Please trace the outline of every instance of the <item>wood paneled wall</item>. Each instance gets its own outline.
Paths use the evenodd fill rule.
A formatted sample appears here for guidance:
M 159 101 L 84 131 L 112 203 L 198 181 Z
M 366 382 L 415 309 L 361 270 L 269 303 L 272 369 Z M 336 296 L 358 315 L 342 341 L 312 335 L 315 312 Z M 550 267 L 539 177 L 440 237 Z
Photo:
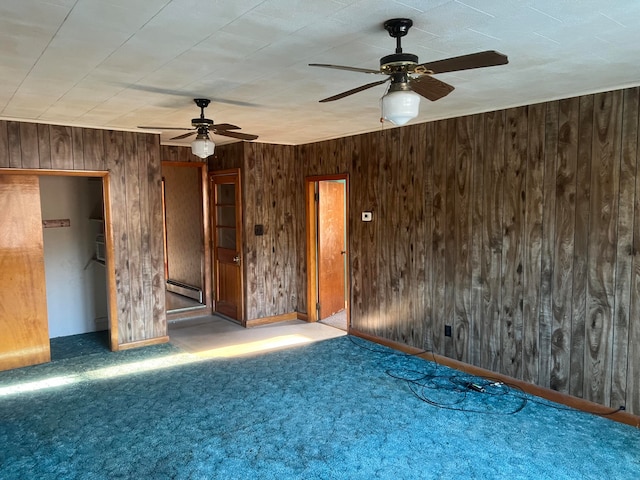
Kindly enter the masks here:
M 304 243 L 299 244 L 298 219 L 304 224 L 304 216 L 299 216 L 300 198 L 303 198 L 303 180 L 296 166 L 294 147 L 265 144 L 245 143 L 242 171 L 244 242 L 244 269 L 246 292 L 245 315 L 248 320 L 306 310 L 305 306 L 298 303 L 306 296 L 306 290 L 301 290 L 299 285 L 300 251 L 304 252 Z M 258 237 L 254 234 L 254 225 L 264 225 L 264 234 Z
M 624 404 L 628 412 L 640 415 L 640 177 L 638 171 L 639 88 L 632 88 L 387 130 L 296 147 L 245 144 L 243 172 L 248 263 L 248 318 L 281 314 L 295 309 L 305 313 L 304 176 L 340 173 L 350 173 L 350 258 L 352 326 L 359 331 L 421 348 L 431 349 L 448 357 L 615 408 Z M 265 224 L 265 237 L 253 237 L 253 224 Z M 373 211 L 373 223 L 360 222 L 360 211 Z M 444 336 L 444 325 L 452 325 L 453 337 Z
M 214 155 L 208 158 L 208 167 L 209 171 L 224 170 L 236 168 L 242 168 L 244 161 L 244 142 L 234 142 L 236 143 L 227 144 L 216 147 Z
M 430 123 L 361 136 L 360 145 L 351 155 L 351 264 L 353 292 L 352 323 L 358 330 L 422 348 L 431 348 L 446 356 L 572 395 L 614 407 L 625 405 L 629 412 L 640 414 L 640 295 L 640 257 L 638 247 L 640 228 L 640 193 L 637 174 L 639 91 L 634 88 Z M 353 139 L 340 139 L 312 149 L 300 149 L 303 156 L 322 148 L 330 152 L 355 143 Z M 372 209 L 376 220 L 369 225 L 358 221 L 358 211 Z M 444 337 L 444 324 L 453 326 L 453 337 Z M 314 160 L 298 159 L 307 166 Z
M 0 121 L 0 168 L 72 171 L 109 171 L 110 199 L 114 252 L 119 346 L 166 336 L 167 332 L 165 304 L 162 227 L 160 149 L 158 135 L 6 121 Z

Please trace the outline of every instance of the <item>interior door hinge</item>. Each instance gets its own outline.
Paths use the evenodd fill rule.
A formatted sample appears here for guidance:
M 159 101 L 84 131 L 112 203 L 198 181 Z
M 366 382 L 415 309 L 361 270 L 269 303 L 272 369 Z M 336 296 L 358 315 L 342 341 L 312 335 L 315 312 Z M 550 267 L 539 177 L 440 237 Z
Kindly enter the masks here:
M 314 200 L 317 202 L 319 202 L 319 193 L 315 193 L 314 196 Z
M 320 305 L 318 302 L 316 305 L 316 309 L 319 313 L 320 309 Z

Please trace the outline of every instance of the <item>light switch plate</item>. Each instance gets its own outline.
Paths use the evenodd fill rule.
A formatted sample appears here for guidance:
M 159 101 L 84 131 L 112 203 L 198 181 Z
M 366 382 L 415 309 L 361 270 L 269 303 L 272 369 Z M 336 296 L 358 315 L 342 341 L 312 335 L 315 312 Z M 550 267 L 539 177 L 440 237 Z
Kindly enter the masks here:
M 372 220 L 372 212 L 362 212 L 362 221 L 365 222 L 371 222 Z

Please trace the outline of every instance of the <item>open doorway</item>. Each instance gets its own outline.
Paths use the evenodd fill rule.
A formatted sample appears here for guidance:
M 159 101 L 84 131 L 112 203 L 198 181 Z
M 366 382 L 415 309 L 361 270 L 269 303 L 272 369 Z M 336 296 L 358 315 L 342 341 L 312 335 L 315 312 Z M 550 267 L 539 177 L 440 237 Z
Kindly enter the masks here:
M 348 174 L 312 177 L 306 178 L 307 242 L 308 315 L 309 321 L 320 321 L 344 330 L 349 329 L 349 302 L 348 261 L 348 231 L 347 227 L 348 209 Z
M 165 259 L 166 303 L 167 319 L 173 321 L 208 314 L 211 308 L 211 300 L 209 278 L 209 225 L 204 220 L 208 214 L 208 197 L 206 187 L 206 164 L 202 162 L 162 162 L 162 193 Z
M 42 232 L 46 285 L 46 298 L 49 336 L 51 340 L 51 359 L 58 360 L 79 355 L 78 344 L 67 344 L 63 339 L 84 333 L 83 347 L 91 344 L 92 348 L 109 350 L 109 324 L 104 205 L 103 179 L 99 177 L 68 176 L 39 176 L 39 185 L 42 220 Z

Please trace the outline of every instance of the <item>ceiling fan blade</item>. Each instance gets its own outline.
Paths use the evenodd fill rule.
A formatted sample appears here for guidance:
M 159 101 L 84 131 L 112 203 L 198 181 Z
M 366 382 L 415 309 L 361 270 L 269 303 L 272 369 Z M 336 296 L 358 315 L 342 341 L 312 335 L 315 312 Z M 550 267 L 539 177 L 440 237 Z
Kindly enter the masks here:
M 423 67 L 434 74 L 493 66 L 508 64 L 508 57 L 496 51 L 490 50 L 441 60 L 433 62 L 427 62 L 417 66 L 416 69 Z
M 372 74 L 380 74 L 383 73 L 379 70 L 368 69 L 348 66 L 343 66 L 327 64 L 319 64 L 313 63 L 308 65 L 310 66 L 328 68 L 343 70 Z
M 158 126 L 138 126 L 137 128 L 145 129 L 160 130 L 164 131 L 165 130 L 183 130 L 181 131 L 189 130 L 193 130 L 193 128 L 166 127 Z
M 213 128 L 216 130 L 232 130 L 241 129 L 238 126 L 226 123 L 221 123 L 223 124 L 214 124 Z
M 454 90 L 453 86 L 448 84 L 428 75 L 424 75 L 417 78 L 411 78 L 408 83 L 409 88 L 420 95 L 432 101 L 435 101 L 447 95 Z
M 367 84 L 341 93 L 321 100 L 319 102 L 323 103 L 337 100 L 345 97 L 362 91 L 387 82 L 391 77 L 387 78 L 387 79 Z
M 214 127 L 213 132 L 214 134 L 244 140 L 254 140 L 259 137 L 256 135 L 248 134 L 244 133 L 225 130 L 221 131 L 217 131 Z
M 173 137 L 169 140 L 174 140 L 183 139 L 189 137 L 189 136 L 197 134 L 197 131 L 194 131 L 190 132 L 176 136 L 177 137 Z

